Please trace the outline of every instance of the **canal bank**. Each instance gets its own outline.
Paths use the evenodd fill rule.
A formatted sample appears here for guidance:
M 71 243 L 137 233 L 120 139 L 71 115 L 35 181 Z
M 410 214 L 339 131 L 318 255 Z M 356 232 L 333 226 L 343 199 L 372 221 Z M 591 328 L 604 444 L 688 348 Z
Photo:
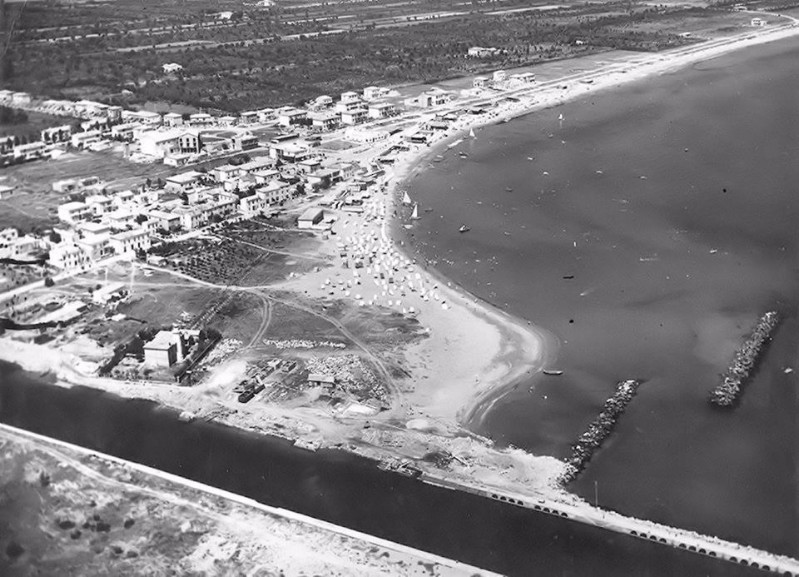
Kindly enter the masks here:
M 133 461 L 279 507 L 507 575 L 529 575 L 532 567 L 541 575 L 577 576 L 582 575 L 755 575 L 759 573 L 663 546 L 467 493 L 445 489 L 377 469 L 375 462 L 336 450 L 304 451 L 281 439 L 247 433 L 210 423 L 178 421 L 176 412 L 159 409 L 149 402 L 125 400 L 103 392 L 81 387 L 67 389 L 47 384 L 8 364 L 0 363 L 0 422 Z

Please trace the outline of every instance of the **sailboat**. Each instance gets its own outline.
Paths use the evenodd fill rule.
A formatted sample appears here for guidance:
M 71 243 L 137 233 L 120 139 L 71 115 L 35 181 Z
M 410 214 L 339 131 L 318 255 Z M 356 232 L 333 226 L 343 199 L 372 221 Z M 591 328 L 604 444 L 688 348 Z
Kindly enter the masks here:
M 418 203 L 415 203 L 411 217 L 412 220 L 417 220 L 420 218 L 418 212 Z
M 470 131 L 469 136 L 472 138 L 476 138 L 476 135 L 473 128 L 470 128 Z
M 411 199 L 406 191 L 403 196 L 403 201 L 402 199 L 403 204 L 409 205 L 413 203 L 412 202 Z

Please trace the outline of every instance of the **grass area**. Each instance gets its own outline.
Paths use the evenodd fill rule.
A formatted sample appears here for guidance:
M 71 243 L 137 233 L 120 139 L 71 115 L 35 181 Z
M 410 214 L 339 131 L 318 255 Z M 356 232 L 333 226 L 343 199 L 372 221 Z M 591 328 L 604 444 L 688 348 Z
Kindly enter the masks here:
M 57 212 L 57 207 L 63 200 L 61 196 L 53 193 L 37 192 L 30 192 L 23 190 L 16 190 L 9 194 L 4 194 L 0 202 L 0 230 L 9 227 L 17 228 L 22 235 L 34 231 L 44 231 L 58 223 Z
M 138 186 L 148 178 L 154 179 L 175 174 L 178 169 L 160 164 L 138 164 L 128 161 L 118 152 L 105 151 L 101 152 L 72 152 L 53 160 L 44 160 L 17 165 L 2 170 L 7 183 L 16 185 L 18 190 L 52 193 L 51 183 L 57 180 L 90 176 L 96 176 L 119 189 Z
M 277 303 L 272 308 L 272 320 L 263 338 L 277 340 L 308 339 L 308 340 L 346 342 L 346 338 L 342 336 L 339 330 L 323 318 L 285 304 Z M 281 294 L 279 299 L 289 301 L 292 297 L 287 294 Z

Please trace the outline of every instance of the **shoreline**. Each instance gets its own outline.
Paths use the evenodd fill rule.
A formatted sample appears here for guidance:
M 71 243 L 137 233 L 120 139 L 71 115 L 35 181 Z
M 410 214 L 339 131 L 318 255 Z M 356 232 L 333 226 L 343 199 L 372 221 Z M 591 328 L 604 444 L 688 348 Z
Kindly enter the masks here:
M 580 75 L 593 79 L 591 84 L 573 82 L 564 90 L 554 87 L 556 92 L 532 97 L 526 104 L 521 96 L 518 102 L 498 104 L 507 94 L 496 95 L 494 102 L 496 108 L 482 117 L 474 116 L 471 122 L 456 121 L 454 130 L 450 129 L 426 147 L 419 146 L 403 154 L 393 167 L 394 176 L 387 191 L 392 202 L 392 209 L 401 206 L 400 195 L 406 183 L 423 172 L 428 161 L 447 150 L 447 145 L 460 139 L 467 139 L 470 131 L 502 123 L 560 105 L 599 91 L 614 89 L 658 75 L 670 73 L 700 62 L 706 62 L 726 54 L 749 47 L 799 36 L 799 21 L 793 19 L 793 24 L 784 24 L 763 32 L 746 32 L 739 35 L 706 42 L 667 52 L 645 55 L 642 62 L 606 65 L 598 70 L 588 71 Z M 470 428 L 480 422 L 504 393 L 514 388 L 525 373 L 541 371 L 546 362 L 554 360 L 558 345 L 557 338 L 545 329 L 534 324 L 525 327 L 522 322 L 492 303 L 477 298 L 464 288 L 454 284 L 439 270 L 429 266 L 424 266 L 425 273 L 444 282 L 466 305 L 473 304 L 472 314 L 483 315 L 484 320 L 502 332 L 503 327 L 513 326 L 522 342 L 535 341 L 536 359 L 508 372 L 503 378 L 496 378 L 493 386 L 478 387 L 457 413 L 458 424 Z M 400 217 L 396 216 L 390 229 L 393 242 L 406 256 L 413 258 L 403 239 L 397 238 Z M 500 359 L 506 356 L 499 352 L 495 358 Z M 559 86 L 563 81 L 558 80 L 553 83 Z M 601 80 L 593 78 L 601 74 Z M 542 89 L 535 86 L 529 90 Z

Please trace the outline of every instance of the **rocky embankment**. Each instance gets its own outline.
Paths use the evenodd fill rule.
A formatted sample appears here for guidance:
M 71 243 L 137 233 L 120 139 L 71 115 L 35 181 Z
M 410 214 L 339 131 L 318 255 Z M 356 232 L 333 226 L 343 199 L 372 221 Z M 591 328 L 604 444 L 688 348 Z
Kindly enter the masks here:
M 601 412 L 592 422 L 587 429 L 572 446 L 572 456 L 567 462 L 567 467 L 560 480 L 563 484 L 573 481 L 583 469 L 594 453 L 611 433 L 618 419 L 623 413 L 627 405 L 636 393 L 641 381 L 632 379 L 619 382 L 614 393 L 605 403 Z
M 736 403 L 742 391 L 743 385 L 747 382 L 779 323 L 779 315 L 774 311 L 769 311 L 761 317 L 749 336 L 736 352 L 730 365 L 726 372 L 721 375 L 721 381 L 711 392 L 709 400 L 711 404 L 721 407 L 731 407 Z

